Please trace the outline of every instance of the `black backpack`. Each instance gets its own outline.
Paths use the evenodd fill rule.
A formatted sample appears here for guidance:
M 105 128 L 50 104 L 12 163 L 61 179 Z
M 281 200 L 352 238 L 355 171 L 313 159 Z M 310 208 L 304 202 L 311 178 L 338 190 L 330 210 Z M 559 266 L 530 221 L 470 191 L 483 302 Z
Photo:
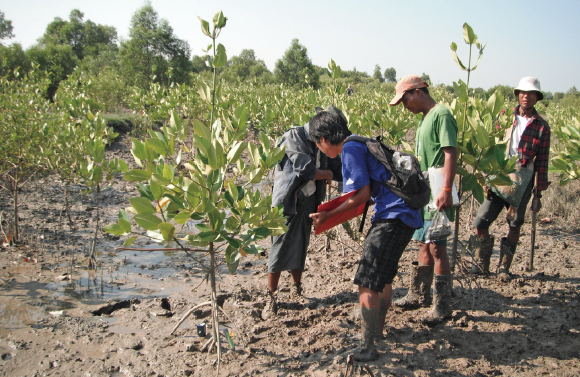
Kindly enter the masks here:
M 355 141 L 366 144 L 370 152 L 391 174 L 390 178 L 387 182 L 373 181 L 379 183 L 386 187 L 402 199 L 407 204 L 413 208 L 420 209 L 429 203 L 431 191 L 428 180 L 424 177 L 418 160 L 415 155 L 398 151 L 400 158 L 407 161 L 406 168 L 392 160 L 393 156 L 396 152 L 381 141 L 381 137 L 374 138 L 370 138 L 354 135 L 345 138 L 345 142 Z M 369 203 L 367 202 L 360 229 L 363 227 Z

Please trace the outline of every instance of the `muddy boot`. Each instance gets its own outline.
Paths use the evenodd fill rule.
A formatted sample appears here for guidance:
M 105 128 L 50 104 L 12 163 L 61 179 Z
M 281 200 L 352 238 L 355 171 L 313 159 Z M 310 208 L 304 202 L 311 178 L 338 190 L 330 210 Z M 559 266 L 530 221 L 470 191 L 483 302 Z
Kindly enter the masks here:
M 378 325 L 379 317 L 379 309 L 373 309 L 361 307 L 361 339 L 360 346 L 354 354 L 354 361 L 364 362 L 375 361 L 378 357 L 378 353 L 375 347 L 374 343 Z
M 506 237 L 501 238 L 500 254 L 499 269 L 498 273 L 498 277 L 501 281 L 508 282 L 511 278 L 509 271 L 516 249 L 517 245 L 513 245 Z
M 490 260 L 493 253 L 494 240 L 494 236 L 484 238 L 480 238 L 480 246 L 476 252 L 476 256 L 471 272 L 472 274 L 483 275 L 489 275 L 489 270 Z
M 427 307 L 431 305 L 431 288 L 433 277 L 434 265 L 426 266 L 421 266 L 416 262 L 412 262 L 411 281 L 408 292 L 406 296 L 393 302 L 393 305 L 407 310 L 410 309 L 415 309 L 422 306 Z
M 276 315 L 278 310 L 277 296 L 277 292 L 271 293 L 273 292 L 268 291 L 268 300 L 265 307 L 262 312 L 262 320 L 266 320 Z
M 302 298 L 302 288 L 301 283 L 296 284 L 292 283 L 291 288 L 290 297 L 295 300 Z
M 424 324 L 433 325 L 437 324 L 445 319 L 451 317 L 452 312 L 451 307 L 451 293 L 453 281 L 451 274 L 441 275 L 436 274 L 434 280 L 434 298 L 433 307 L 422 320 Z

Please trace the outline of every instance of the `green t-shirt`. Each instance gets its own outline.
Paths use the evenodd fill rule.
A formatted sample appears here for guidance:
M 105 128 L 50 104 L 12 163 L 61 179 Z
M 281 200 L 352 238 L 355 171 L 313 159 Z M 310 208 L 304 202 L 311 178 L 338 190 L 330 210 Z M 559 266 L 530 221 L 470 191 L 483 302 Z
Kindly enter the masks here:
M 444 153 L 443 148 L 448 147 L 457 147 L 457 135 L 458 129 L 457 124 L 453 115 L 444 105 L 439 104 L 432 108 L 429 112 L 423 119 L 417 128 L 415 153 L 420 162 L 421 169 L 426 172 L 429 167 L 442 167 L 444 164 Z
M 445 158 L 443 148 L 448 147 L 457 147 L 457 135 L 458 129 L 456 121 L 452 113 L 443 104 L 439 104 L 432 108 L 429 112 L 423 119 L 417 128 L 415 153 L 419 160 L 421 169 L 426 172 L 429 167 L 443 167 Z M 454 221 L 454 214 L 455 210 L 453 207 L 445 211 L 450 221 Z M 423 210 L 423 219 L 430 219 L 432 215 L 425 210 Z

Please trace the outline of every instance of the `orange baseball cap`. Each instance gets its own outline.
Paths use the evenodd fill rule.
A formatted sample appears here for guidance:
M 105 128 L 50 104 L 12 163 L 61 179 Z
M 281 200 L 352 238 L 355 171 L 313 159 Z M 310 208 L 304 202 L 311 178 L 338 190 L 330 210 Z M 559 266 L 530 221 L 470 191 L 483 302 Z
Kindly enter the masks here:
M 424 83 L 420 76 L 413 75 L 409 75 L 404 77 L 397 83 L 396 88 L 396 95 L 390 103 L 391 107 L 397 105 L 401 102 L 403 96 L 406 91 L 417 88 L 428 87 L 427 83 Z

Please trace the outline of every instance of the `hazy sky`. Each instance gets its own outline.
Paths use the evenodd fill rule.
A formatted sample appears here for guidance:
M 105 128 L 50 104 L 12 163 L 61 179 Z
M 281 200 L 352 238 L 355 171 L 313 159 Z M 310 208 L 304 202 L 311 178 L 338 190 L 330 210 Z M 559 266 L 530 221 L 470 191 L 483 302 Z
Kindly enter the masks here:
M 465 64 L 470 50 L 463 41 L 462 26 L 465 21 L 470 24 L 482 43 L 488 43 L 478 70 L 472 73 L 471 86 L 487 89 L 497 84 L 516 86 L 522 76 L 537 76 L 541 82 L 543 91 L 566 91 L 574 85 L 580 87 L 580 0 L 534 1 L 505 0 L 469 1 L 375 1 L 335 0 L 331 1 L 219 0 L 208 1 L 152 0 L 152 5 L 161 18 L 167 19 L 178 37 L 189 42 L 194 54 L 201 55 L 201 50 L 210 40 L 201 33 L 198 15 L 209 21 L 221 9 L 229 20 L 218 41 L 226 47 L 229 58 L 244 49 L 254 49 L 258 58 L 263 59 L 271 71 L 295 37 L 308 49 L 309 56 L 314 64 L 326 67 L 331 58 L 345 70 L 356 68 L 371 74 L 378 63 L 383 73 L 386 68 L 395 67 L 398 78 L 408 74 L 429 74 L 433 82 L 449 84 L 460 79 L 466 80 L 466 72 L 460 70 L 452 59 L 449 47 L 452 41 L 458 43 L 458 54 Z M 127 38 L 132 14 L 144 4 L 144 0 L 60 0 L 56 1 L 24 0 L 0 0 L 0 9 L 13 24 L 15 37 L 6 43 L 19 42 L 25 48 L 35 43 L 55 16 L 67 19 L 72 8 L 80 9 L 92 22 L 116 27 L 119 38 Z

